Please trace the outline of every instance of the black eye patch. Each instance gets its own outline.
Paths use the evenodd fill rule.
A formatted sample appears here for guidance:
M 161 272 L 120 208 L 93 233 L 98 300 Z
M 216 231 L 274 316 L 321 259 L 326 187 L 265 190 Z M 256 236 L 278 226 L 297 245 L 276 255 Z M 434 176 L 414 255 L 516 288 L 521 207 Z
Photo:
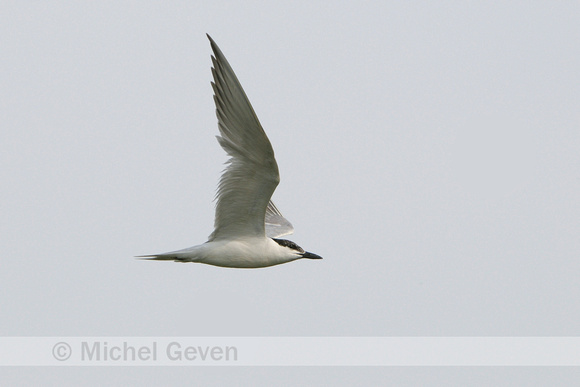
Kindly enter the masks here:
M 271 238 L 280 245 L 286 247 L 296 250 L 301 253 L 302 253 L 306 252 L 299 246 L 295 243 L 291 241 L 283 239 L 281 239 Z

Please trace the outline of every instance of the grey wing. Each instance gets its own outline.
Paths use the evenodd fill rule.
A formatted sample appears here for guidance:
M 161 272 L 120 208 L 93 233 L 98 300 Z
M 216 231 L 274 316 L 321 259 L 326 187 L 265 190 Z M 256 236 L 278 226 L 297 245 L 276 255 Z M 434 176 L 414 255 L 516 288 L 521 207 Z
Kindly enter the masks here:
M 264 236 L 266 208 L 275 189 L 279 182 L 279 172 L 272 147 L 242 87 L 227 60 L 212 38 L 208 35 L 213 52 L 212 61 L 213 89 L 220 136 L 217 136 L 218 142 L 230 157 L 228 164 L 220 179 L 216 196 L 216 210 L 214 231 L 209 240 L 239 236 Z
M 266 236 L 272 238 L 276 238 L 293 233 L 294 229 L 291 223 L 286 219 L 282 215 L 278 209 L 271 200 L 266 210 L 265 221 L 266 232 Z

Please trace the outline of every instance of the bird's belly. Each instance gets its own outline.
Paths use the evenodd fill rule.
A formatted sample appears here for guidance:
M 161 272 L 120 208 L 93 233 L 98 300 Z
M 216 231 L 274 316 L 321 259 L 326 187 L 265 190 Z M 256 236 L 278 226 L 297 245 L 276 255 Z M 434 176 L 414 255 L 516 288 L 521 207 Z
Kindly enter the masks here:
M 287 262 L 287 260 L 282 260 L 270 251 L 262 240 L 250 241 L 207 242 L 204 257 L 200 259 L 197 262 L 223 267 L 240 268 L 256 268 L 267 267 Z

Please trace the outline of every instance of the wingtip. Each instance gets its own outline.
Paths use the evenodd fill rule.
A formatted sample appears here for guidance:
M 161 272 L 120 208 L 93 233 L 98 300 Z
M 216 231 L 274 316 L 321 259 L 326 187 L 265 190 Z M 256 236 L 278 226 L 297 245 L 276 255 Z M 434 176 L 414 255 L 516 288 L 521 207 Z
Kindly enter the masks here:
M 206 34 L 206 35 L 210 42 L 210 44 L 213 48 L 213 46 L 217 46 L 217 45 L 211 36 L 207 33 Z
M 216 62 L 219 61 L 223 62 L 227 62 L 227 61 L 224 56 L 216 42 L 213 39 L 210 35 L 206 33 L 206 35 L 210 41 L 210 45 L 214 55 L 212 57 L 212 63 L 214 67 L 216 66 Z

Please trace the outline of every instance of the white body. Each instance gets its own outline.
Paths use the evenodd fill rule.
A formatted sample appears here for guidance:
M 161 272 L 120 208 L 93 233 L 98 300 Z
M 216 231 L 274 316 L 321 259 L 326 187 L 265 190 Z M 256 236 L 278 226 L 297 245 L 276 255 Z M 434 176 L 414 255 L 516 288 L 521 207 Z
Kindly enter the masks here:
M 172 260 L 176 260 L 180 262 L 194 262 L 207 264 L 224 267 L 247 268 L 258 268 L 272 266 L 292 261 L 303 257 L 302 255 L 291 251 L 287 248 L 281 246 L 270 238 L 262 237 L 264 238 L 243 238 L 235 240 L 224 240 L 210 241 L 200 245 L 169 253 L 159 255 L 160 258 L 165 255 Z

